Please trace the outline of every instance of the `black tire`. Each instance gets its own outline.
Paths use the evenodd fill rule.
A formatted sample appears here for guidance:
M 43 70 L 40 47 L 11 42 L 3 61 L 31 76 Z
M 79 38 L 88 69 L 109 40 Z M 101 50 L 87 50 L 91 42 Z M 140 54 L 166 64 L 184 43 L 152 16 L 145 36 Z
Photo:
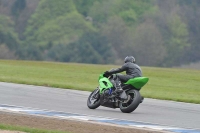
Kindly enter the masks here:
M 90 94 L 88 98 L 87 103 L 88 108 L 93 109 L 95 109 L 99 107 L 100 105 L 100 96 L 99 92 L 98 88 L 96 89 Z M 95 99 L 94 96 L 95 93 L 98 93 L 97 96 L 98 94 L 96 101 L 93 103 L 92 104 L 91 99 Z M 98 91 L 98 92 L 97 92 L 97 91 Z
M 139 91 L 135 90 L 130 90 L 127 92 L 127 96 L 131 97 L 129 98 L 131 99 L 127 102 L 126 103 L 120 102 L 119 106 L 121 111 L 124 113 L 130 113 L 136 109 L 140 103 L 141 101 L 141 96 Z

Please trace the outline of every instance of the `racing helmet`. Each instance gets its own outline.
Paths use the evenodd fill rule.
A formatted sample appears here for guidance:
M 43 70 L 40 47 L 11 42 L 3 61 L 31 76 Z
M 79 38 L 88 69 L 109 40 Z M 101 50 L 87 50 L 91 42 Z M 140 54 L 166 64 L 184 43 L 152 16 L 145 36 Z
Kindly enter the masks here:
M 124 60 L 125 63 L 129 62 L 134 63 L 136 62 L 134 57 L 132 56 L 127 56 Z

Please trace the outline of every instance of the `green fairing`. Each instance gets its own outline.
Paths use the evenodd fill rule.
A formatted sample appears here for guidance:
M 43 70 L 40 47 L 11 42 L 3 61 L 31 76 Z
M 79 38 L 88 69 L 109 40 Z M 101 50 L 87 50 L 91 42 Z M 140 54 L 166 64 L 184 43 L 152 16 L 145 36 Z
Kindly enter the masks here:
M 113 87 L 113 86 L 109 79 L 103 76 L 103 75 L 102 73 L 99 77 L 99 85 L 100 93 L 101 95 L 103 91 L 108 89 L 112 87 Z
M 139 90 L 148 82 L 149 78 L 145 77 L 135 77 L 137 78 L 130 79 L 124 84 L 129 84 L 133 86 L 137 89 Z
M 130 79 L 125 83 L 123 84 L 131 85 L 137 89 L 139 90 L 148 82 L 149 78 L 145 77 L 135 77 L 137 78 Z M 104 77 L 102 73 L 99 77 L 99 84 L 100 94 L 102 94 L 104 90 L 106 90 L 113 87 L 113 85 L 108 78 Z

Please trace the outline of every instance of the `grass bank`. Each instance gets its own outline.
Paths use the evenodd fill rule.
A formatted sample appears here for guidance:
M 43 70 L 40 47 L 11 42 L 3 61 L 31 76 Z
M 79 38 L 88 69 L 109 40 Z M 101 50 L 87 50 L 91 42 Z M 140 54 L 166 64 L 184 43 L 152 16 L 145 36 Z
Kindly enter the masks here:
M 42 129 L 31 128 L 18 126 L 8 125 L 4 124 L 0 124 L 0 129 L 2 130 L 17 131 L 25 132 L 32 133 L 69 133 L 69 132 L 55 131 L 46 130 Z
M 65 63 L 41 62 L 22 61 L 0 60 L 0 81 L 5 82 L 9 82 L 25 84 L 30 84 L 44 86 L 48 86 L 62 88 L 75 89 L 79 90 L 92 91 L 98 84 L 98 78 L 99 74 L 109 69 L 118 67 L 119 66 L 107 65 L 95 65 L 87 64 Z M 143 72 L 143 76 L 150 78 L 149 82 L 142 88 L 141 93 L 144 97 L 148 97 L 150 98 L 170 100 L 186 102 L 195 103 L 200 103 L 200 71 L 198 70 L 166 68 L 142 67 Z

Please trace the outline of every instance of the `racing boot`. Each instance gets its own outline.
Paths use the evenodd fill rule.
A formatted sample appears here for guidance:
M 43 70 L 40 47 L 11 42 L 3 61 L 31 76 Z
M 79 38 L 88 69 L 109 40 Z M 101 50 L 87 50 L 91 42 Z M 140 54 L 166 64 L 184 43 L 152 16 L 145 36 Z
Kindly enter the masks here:
M 119 81 L 117 81 L 115 86 L 116 88 L 115 92 L 119 94 L 119 93 L 123 92 L 123 90 L 121 86 L 121 82 Z

